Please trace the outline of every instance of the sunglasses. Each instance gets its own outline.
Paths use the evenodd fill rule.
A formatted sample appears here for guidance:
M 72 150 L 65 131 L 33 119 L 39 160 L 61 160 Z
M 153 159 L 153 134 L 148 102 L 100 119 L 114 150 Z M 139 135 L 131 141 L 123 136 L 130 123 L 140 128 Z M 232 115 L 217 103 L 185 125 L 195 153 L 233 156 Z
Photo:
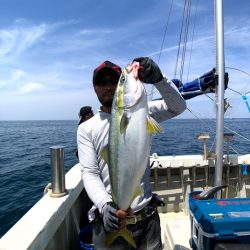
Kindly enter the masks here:
M 118 83 L 118 79 L 116 79 L 108 77 L 109 78 L 103 78 L 100 80 L 98 80 L 95 84 L 95 85 L 103 87 L 109 84 L 109 85 L 116 86 Z

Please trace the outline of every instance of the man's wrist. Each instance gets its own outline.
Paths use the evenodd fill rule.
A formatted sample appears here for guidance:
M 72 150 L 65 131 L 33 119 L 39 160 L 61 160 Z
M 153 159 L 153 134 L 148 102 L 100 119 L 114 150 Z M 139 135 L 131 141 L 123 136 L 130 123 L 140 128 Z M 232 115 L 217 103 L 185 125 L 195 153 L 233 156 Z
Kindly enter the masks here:
M 105 200 L 104 198 L 98 205 L 98 209 L 100 214 L 103 214 L 103 211 L 106 205 L 110 202 L 111 202 L 113 201 L 109 198 L 107 196 Z

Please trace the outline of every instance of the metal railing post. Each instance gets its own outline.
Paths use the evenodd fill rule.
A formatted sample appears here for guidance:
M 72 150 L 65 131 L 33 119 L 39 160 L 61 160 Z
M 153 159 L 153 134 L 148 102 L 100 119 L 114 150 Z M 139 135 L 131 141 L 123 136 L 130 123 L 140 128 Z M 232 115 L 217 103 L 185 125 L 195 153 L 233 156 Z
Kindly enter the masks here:
M 65 180 L 64 161 L 64 147 L 62 146 L 52 146 L 51 148 L 50 146 L 51 158 L 51 189 L 50 196 L 55 197 L 61 197 L 67 194 L 67 190 L 65 188 Z

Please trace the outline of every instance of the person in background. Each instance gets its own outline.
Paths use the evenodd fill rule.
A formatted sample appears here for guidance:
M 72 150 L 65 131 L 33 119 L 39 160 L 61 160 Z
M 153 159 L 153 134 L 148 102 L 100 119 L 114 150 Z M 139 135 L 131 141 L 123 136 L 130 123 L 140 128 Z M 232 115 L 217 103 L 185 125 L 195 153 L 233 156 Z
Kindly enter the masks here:
M 88 195 L 94 204 L 89 213 L 89 219 L 93 222 L 93 241 L 95 250 L 115 249 L 124 250 L 132 249 L 130 245 L 121 237 L 116 238 L 114 242 L 109 246 L 105 243 L 107 234 L 118 230 L 126 226 L 132 233 L 137 245 L 137 249 L 146 250 L 158 250 L 162 249 L 160 222 L 157 207 L 161 202 L 152 194 L 150 180 L 150 167 L 147 168 L 141 182 L 142 194 L 138 195 L 131 204 L 130 220 L 127 216 L 129 211 L 123 211 L 116 207 L 112 200 L 108 167 L 101 157 L 102 149 L 108 144 L 109 130 L 113 97 L 121 74 L 121 68 L 110 61 L 105 61 L 94 70 L 93 77 L 93 86 L 96 94 L 101 104 L 99 112 L 90 120 L 78 126 L 77 137 L 77 142 L 79 155 L 79 159 L 84 186 Z M 132 60 L 140 63 L 139 78 L 142 82 L 153 84 L 159 91 L 163 99 L 149 102 L 149 113 L 158 123 L 174 117 L 182 113 L 186 108 L 186 103 L 175 85 L 167 78 L 163 76 L 159 67 L 153 60 L 147 57 L 142 57 Z M 131 211 L 133 211 L 133 222 L 131 219 Z
M 92 108 L 93 107 L 88 106 L 85 106 L 81 107 L 81 108 L 78 115 L 79 117 L 78 126 L 82 123 L 93 117 L 94 115 Z M 78 149 L 76 149 L 75 152 L 76 157 L 78 158 Z
M 82 199 L 84 203 L 84 207 L 83 211 L 82 216 L 80 219 L 80 227 L 82 228 L 88 224 L 88 218 L 87 214 L 88 210 L 92 207 L 93 203 L 92 202 L 89 198 L 85 190 L 86 189 L 83 189 L 82 194 Z M 78 114 L 79 117 L 78 126 L 84 122 L 85 122 L 94 116 L 94 114 L 91 106 L 82 106 Z M 76 149 L 75 152 L 76 157 L 79 158 L 78 155 L 78 149 Z
M 94 115 L 92 108 L 93 107 L 87 106 L 83 106 L 80 110 L 78 116 L 79 116 L 79 120 L 78 125 L 79 125 L 85 121 L 93 117 Z

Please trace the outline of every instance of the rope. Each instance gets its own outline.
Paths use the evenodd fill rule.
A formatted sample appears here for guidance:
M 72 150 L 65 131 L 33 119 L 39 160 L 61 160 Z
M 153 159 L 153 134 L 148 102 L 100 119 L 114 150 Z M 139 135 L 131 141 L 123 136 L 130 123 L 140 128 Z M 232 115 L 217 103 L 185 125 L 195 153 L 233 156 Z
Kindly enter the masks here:
M 242 138 L 249 142 L 250 142 L 250 139 L 247 138 L 243 136 L 235 131 L 224 125 L 225 128 L 230 131 Z
M 159 64 L 163 48 L 163 46 L 165 41 L 166 35 L 168 28 L 168 26 L 170 18 L 171 12 L 172 12 L 173 0 L 172 0 L 170 8 L 168 15 L 167 21 L 165 25 L 165 28 L 163 37 L 162 41 L 159 55 L 158 60 L 158 64 Z
M 229 87 L 228 88 L 228 89 L 240 95 L 241 95 L 243 94 Z
M 198 0 L 196 2 L 195 14 L 193 28 L 192 36 L 191 45 L 189 60 L 188 64 L 187 75 L 187 83 L 188 81 L 189 72 L 190 68 L 191 58 L 193 47 L 194 33 L 196 25 L 196 18 L 198 6 Z
M 160 51 L 158 59 L 158 66 L 161 58 L 163 47 L 164 45 L 167 32 L 170 18 L 172 12 L 173 0 L 172 0 L 170 8 L 167 19 L 165 26 L 164 33 L 160 49 Z M 154 87 L 155 88 L 153 84 L 151 87 L 151 90 L 149 95 L 148 93 L 149 100 L 152 100 L 153 98 L 153 96 L 156 91 L 154 91 Z
M 176 78 L 177 70 L 178 66 L 179 56 L 181 44 L 182 37 L 184 22 L 185 12 L 186 0 L 185 1 L 185 5 L 184 5 L 182 21 L 181 29 L 179 37 L 179 41 L 177 55 L 175 69 L 174 74 L 174 78 Z
M 174 74 L 174 78 L 176 78 L 177 71 L 179 63 L 180 57 L 181 45 L 182 47 L 181 65 L 180 70 L 180 79 L 182 82 L 183 71 L 184 73 L 185 59 L 187 45 L 189 26 L 191 7 L 191 0 L 185 0 L 185 2 L 182 15 L 182 19 L 181 30 L 180 29 L 178 48 L 175 66 Z M 158 64 L 159 64 L 161 57 L 164 44 L 168 28 L 170 18 L 172 11 L 173 4 L 173 0 L 172 0 L 166 22 L 162 41 L 159 54 L 158 60 Z M 187 73 L 187 82 L 190 68 L 191 56 L 192 55 L 194 35 L 196 23 L 196 19 L 198 4 L 198 0 L 196 2 L 194 22 L 193 26 L 192 39 L 189 59 Z M 214 131 L 204 120 L 193 113 L 193 111 L 188 108 L 187 109 L 192 115 L 208 128 L 208 129 L 213 135 Z M 224 128 L 232 132 L 241 138 L 249 142 L 250 140 L 235 131 L 224 125 Z M 224 67 L 228 69 L 236 70 L 250 77 L 250 73 L 233 67 Z M 153 96 L 156 91 L 153 85 L 150 94 L 148 94 L 149 99 L 152 100 Z M 229 87 L 228 89 L 242 96 L 243 94 Z M 207 94 L 205 96 L 214 102 L 215 100 Z M 238 154 L 239 154 L 231 145 L 230 146 L 231 149 Z M 210 151 L 214 146 L 215 142 L 215 138 L 214 139 Z M 208 118 L 206 119 L 212 120 L 212 118 Z M 245 94 L 250 93 L 249 91 Z
M 187 40 L 188 36 L 189 24 L 190 16 L 191 4 L 191 0 L 185 0 L 185 2 L 183 12 L 183 16 L 180 34 L 179 39 L 178 49 L 175 68 L 174 78 L 176 78 L 177 70 L 179 62 L 179 57 L 181 46 L 182 43 L 182 57 L 181 61 L 180 76 L 179 78 L 182 82 L 182 78 L 184 69 L 186 50 Z
M 210 125 L 209 127 L 208 124 L 195 114 L 194 113 L 193 111 L 188 108 L 187 109 L 194 117 L 200 121 L 200 123 L 205 125 L 204 127 L 208 129 L 210 133 L 212 133 L 213 135 L 214 131 L 213 129 Z M 242 135 L 228 127 L 229 126 L 224 125 L 224 128 L 229 131 L 233 133 L 239 137 L 249 142 L 250 142 L 250 139 L 249 139 L 246 137 Z M 215 142 L 215 137 L 212 144 L 212 145 L 209 150 L 209 152 L 211 151 L 214 146 Z M 230 145 L 230 148 L 235 152 L 238 154 L 240 153 L 236 150 Z M 206 118 L 208 119 L 212 121 L 213 122 L 217 122 L 215 121 L 211 118 Z M 202 114 L 198 114 L 201 116 L 202 116 Z
M 250 91 L 245 92 L 245 94 L 242 93 L 233 89 L 228 87 L 228 89 L 237 94 L 241 96 L 247 108 L 249 113 L 250 113 L 250 106 L 247 100 L 247 96 L 246 95 L 250 93 Z M 250 73 L 247 72 L 234 67 L 226 67 L 226 68 L 238 71 L 248 76 L 249 77 L 250 77 Z
M 191 6 L 191 2 L 192 1 L 188 0 L 186 11 L 185 26 L 184 40 L 183 45 L 182 59 L 181 64 L 180 75 L 180 79 L 182 82 L 182 78 L 184 70 L 185 61 L 186 51 L 188 35 L 189 28 L 190 12 Z
M 191 5 L 191 0 L 185 0 L 185 2 L 182 15 L 182 19 L 181 30 L 180 29 L 178 48 L 175 66 L 174 74 L 174 78 L 176 78 L 178 67 L 180 63 L 180 80 L 182 81 L 185 63 L 185 59 L 187 47 L 188 33 L 189 32 Z M 196 2 L 194 22 L 193 26 L 191 46 L 187 72 L 187 80 L 188 82 L 189 69 L 190 71 L 191 58 L 193 47 L 194 35 L 195 33 L 196 19 L 198 4 L 198 0 Z M 166 23 L 162 42 L 158 59 L 158 65 L 160 61 L 168 27 L 173 5 L 173 0 L 172 0 Z M 208 130 L 213 136 L 214 134 L 214 130 L 211 125 L 210 127 L 207 122 L 202 119 L 202 115 L 199 117 L 189 108 L 186 109 L 202 124 L 204 128 L 208 128 Z M 242 135 L 228 127 L 224 124 L 224 129 L 232 132 L 240 138 L 250 142 L 250 139 Z M 240 72 L 250 77 L 250 75 L 248 72 L 232 67 L 226 67 L 224 68 L 235 70 Z M 211 152 L 215 145 L 216 136 L 214 136 L 209 152 Z M 234 92 L 239 95 L 243 96 L 243 94 L 238 91 L 228 87 L 228 89 Z M 230 145 L 230 149 L 239 155 L 239 152 L 235 148 Z M 153 95 L 156 91 L 153 90 L 155 86 L 152 86 L 151 95 L 151 101 L 153 99 Z M 214 98 L 207 94 L 203 94 L 212 101 L 215 102 Z M 207 118 L 211 121 L 216 122 L 211 118 Z M 180 60 L 180 55 L 182 52 L 181 61 Z M 250 92 L 250 91 L 244 94 L 250 93 Z
M 245 74 L 249 76 L 250 78 L 250 73 L 247 72 L 239 69 L 238 68 L 230 67 L 224 67 L 226 68 L 235 70 Z
M 50 191 L 48 190 L 52 188 L 52 185 L 53 184 L 49 183 L 45 186 L 43 193 L 43 195 L 45 195 Z

